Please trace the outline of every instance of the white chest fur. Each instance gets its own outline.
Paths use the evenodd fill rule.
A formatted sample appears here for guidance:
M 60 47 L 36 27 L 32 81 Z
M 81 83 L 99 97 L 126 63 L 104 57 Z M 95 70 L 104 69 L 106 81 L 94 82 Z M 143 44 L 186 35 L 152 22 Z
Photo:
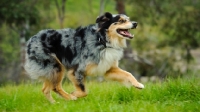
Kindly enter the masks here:
M 123 50 L 121 49 L 108 48 L 104 49 L 102 52 L 101 50 L 100 57 L 100 62 L 89 72 L 93 75 L 104 75 L 106 72 L 107 71 L 113 66 L 121 59 L 123 55 Z

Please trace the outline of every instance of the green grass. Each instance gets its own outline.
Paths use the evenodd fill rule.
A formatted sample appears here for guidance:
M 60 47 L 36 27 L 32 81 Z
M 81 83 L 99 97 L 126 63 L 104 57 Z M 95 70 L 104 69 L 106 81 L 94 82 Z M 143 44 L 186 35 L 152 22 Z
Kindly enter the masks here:
M 38 83 L 28 84 L 22 84 L 17 86 L 13 85 L 8 85 L 0 87 L 0 111 L 7 112 L 5 111 L 26 112 L 35 112 L 39 111 L 48 112 L 64 112 L 62 111 L 71 112 L 132 112 L 192 112 L 196 112 L 200 111 L 200 83 L 199 79 L 189 79 L 191 80 L 183 79 L 177 79 L 175 80 L 169 79 L 162 83 L 149 83 L 145 84 L 145 89 L 140 90 L 133 88 L 126 88 L 118 83 L 112 82 L 105 82 L 101 83 L 95 82 L 87 82 L 86 84 L 89 94 L 87 97 L 79 99 L 75 101 L 67 101 L 62 98 L 54 93 L 52 94 L 54 98 L 58 103 L 54 104 L 50 104 L 47 100 L 42 94 L 41 89 L 42 84 Z M 63 88 L 69 92 L 73 91 L 73 88 L 71 84 L 65 83 Z

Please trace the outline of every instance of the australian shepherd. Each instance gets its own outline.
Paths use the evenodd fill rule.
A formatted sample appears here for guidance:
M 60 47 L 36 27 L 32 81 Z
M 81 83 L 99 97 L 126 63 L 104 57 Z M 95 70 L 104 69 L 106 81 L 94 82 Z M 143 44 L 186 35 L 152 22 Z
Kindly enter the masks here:
M 79 27 L 76 29 L 71 29 L 69 28 L 56 30 L 50 29 L 42 30 L 32 37 L 31 37 L 27 43 L 26 58 L 25 65 L 25 69 L 32 79 L 39 79 L 43 81 L 43 86 L 42 91 L 48 100 L 52 103 L 56 101 L 52 98 L 50 91 L 52 90 L 60 95 L 64 98 L 68 100 L 75 100 L 78 98 L 86 96 L 87 94 L 85 87 L 84 82 L 85 77 L 89 75 L 101 75 L 108 79 L 120 82 L 126 85 L 128 84 L 135 87 L 140 89 L 144 88 L 144 85 L 138 82 L 132 74 L 119 68 L 118 65 L 118 61 L 122 58 L 123 54 L 123 50 L 126 46 L 126 40 L 129 40 L 133 38 L 133 35 L 128 31 L 131 29 L 135 29 L 137 26 L 137 22 L 131 21 L 127 16 L 123 14 L 119 14 L 113 15 L 107 12 L 96 19 L 96 23 L 85 27 Z M 75 87 L 75 91 L 70 94 L 64 91 L 62 87 L 62 81 L 66 71 L 69 79 Z

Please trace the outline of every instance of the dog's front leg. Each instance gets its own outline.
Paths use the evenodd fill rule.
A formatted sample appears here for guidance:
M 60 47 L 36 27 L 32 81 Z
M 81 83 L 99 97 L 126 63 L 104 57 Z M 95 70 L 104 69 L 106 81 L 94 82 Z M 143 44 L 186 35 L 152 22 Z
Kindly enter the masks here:
M 141 89 L 144 88 L 144 85 L 138 82 L 132 74 L 117 67 L 113 67 L 107 71 L 105 75 L 106 78 L 109 79 L 123 83 L 125 85 L 130 85 L 130 84 L 137 88 Z
M 69 79 L 73 84 L 75 88 L 75 91 L 71 93 L 72 95 L 77 97 L 78 98 L 87 96 L 86 89 L 85 91 L 84 78 L 85 78 L 83 74 L 79 74 L 79 72 L 75 72 L 74 70 L 69 70 L 67 75 Z

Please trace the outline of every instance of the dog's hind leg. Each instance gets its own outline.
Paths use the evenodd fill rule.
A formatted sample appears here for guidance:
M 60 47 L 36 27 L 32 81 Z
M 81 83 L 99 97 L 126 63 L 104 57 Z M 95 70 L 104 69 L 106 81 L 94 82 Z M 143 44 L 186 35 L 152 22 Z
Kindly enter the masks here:
M 65 71 L 65 68 L 59 60 L 55 55 L 56 54 L 51 54 L 51 55 L 57 62 L 58 63 L 60 68 L 58 68 L 60 69 L 54 72 L 56 73 L 54 73 L 52 78 L 51 81 L 53 85 L 53 91 L 57 93 L 63 97 L 67 100 L 74 100 L 78 99 L 74 96 L 70 94 L 69 94 L 63 90 L 62 86 L 62 82 Z
M 75 91 L 71 93 L 73 95 L 77 97 L 78 98 L 87 96 L 87 93 L 85 91 L 85 87 L 84 83 L 83 85 L 84 77 L 82 79 L 78 80 L 77 79 L 75 76 L 74 71 L 73 70 L 69 70 L 67 74 L 67 75 L 69 79 L 73 84 L 75 88 Z
M 74 96 L 70 94 L 69 94 L 63 90 L 62 85 L 62 81 L 64 73 L 63 72 L 59 72 L 55 75 L 57 75 L 57 79 L 53 79 L 53 91 L 60 95 L 67 100 L 75 100 L 78 99 Z
M 127 85 L 132 85 L 137 88 L 141 89 L 144 88 L 144 85 L 138 82 L 132 74 L 117 67 L 112 67 L 111 69 L 106 72 L 105 76 L 108 80 L 109 79 L 123 83 L 123 84 L 129 86 Z
M 51 95 L 51 91 L 53 86 L 51 82 L 47 80 L 45 80 L 43 86 L 42 91 L 48 100 L 52 103 L 56 102 L 55 101 L 52 97 Z

